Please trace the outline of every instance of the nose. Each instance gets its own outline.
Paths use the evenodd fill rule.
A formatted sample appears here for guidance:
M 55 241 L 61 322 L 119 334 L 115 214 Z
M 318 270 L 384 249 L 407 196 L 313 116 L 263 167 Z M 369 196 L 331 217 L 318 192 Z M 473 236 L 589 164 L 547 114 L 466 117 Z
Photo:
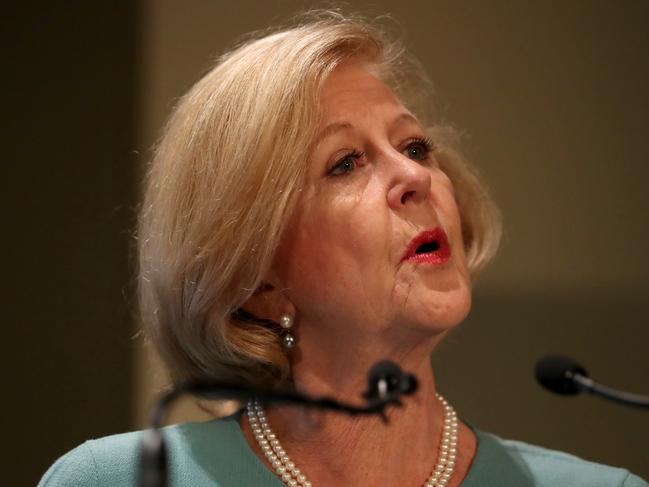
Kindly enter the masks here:
M 394 170 L 391 184 L 388 191 L 387 197 L 389 206 L 395 210 L 401 209 L 413 203 L 423 201 L 428 198 L 430 192 L 431 182 L 431 174 L 429 170 L 417 162 L 400 154 L 393 161 Z

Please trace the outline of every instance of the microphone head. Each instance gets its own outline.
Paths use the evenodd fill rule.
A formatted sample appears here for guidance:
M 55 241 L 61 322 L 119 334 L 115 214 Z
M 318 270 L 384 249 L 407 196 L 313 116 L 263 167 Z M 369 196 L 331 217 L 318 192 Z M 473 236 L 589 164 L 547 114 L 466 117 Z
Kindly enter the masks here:
M 577 374 L 588 377 L 586 370 L 571 358 L 558 355 L 549 355 L 540 359 L 535 366 L 535 376 L 538 382 L 545 388 L 555 393 L 565 395 L 575 395 L 581 392 L 580 385 L 573 380 L 574 375 Z
M 412 374 L 404 373 L 402 369 L 396 364 L 390 361 L 384 360 L 373 365 L 368 374 L 368 390 L 362 395 L 367 399 L 371 401 L 384 401 L 398 398 L 402 395 L 414 394 L 418 386 L 416 378 Z

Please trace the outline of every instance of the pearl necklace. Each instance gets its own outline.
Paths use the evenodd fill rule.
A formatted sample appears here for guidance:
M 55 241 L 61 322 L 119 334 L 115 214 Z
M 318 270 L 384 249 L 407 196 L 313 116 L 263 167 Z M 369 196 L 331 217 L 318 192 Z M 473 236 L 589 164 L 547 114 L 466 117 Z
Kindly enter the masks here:
M 249 424 L 259 446 L 274 470 L 286 486 L 293 487 L 312 487 L 312 484 L 289 457 L 272 430 L 262 405 L 258 400 L 249 400 L 247 407 L 247 413 Z M 437 462 L 432 473 L 423 485 L 427 487 L 445 487 L 449 481 L 454 469 L 457 451 L 458 431 L 458 422 L 456 413 L 450 404 L 441 396 L 437 393 L 437 397 L 441 402 L 444 408 L 444 419 L 442 435 Z

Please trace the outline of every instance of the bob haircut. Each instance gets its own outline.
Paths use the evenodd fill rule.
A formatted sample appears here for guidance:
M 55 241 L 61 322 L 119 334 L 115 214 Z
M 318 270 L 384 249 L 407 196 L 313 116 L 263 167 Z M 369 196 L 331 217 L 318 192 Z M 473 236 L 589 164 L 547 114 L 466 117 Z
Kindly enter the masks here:
M 218 59 L 214 67 L 179 100 L 157 145 L 146 176 L 144 200 L 138 220 L 139 300 L 144 328 L 168 368 L 174 382 L 209 378 L 231 382 L 240 381 L 259 387 L 273 387 L 290 379 L 289 361 L 282 348 L 279 335 L 268 326 L 239 320 L 235 313 L 260 286 L 273 261 L 282 232 L 297 199 L 319 119 L 319 90 L 331 72 L 345 61 L 369 62 L 374 72 L 419 119 L 434 142 L 436 159 L 453 183 L 460 212 L 468 265 L 473 279 L 491 258 L 498 247 L 501 230 L 499 213 L 471 167 L 460 157 L 453 129 L 436 124 L 430 101 L 431 86 L 421 66 L 406 54 L 401 44 L 376 23 L 328 10 L 306 13 L 290 28 L 258 33 Z

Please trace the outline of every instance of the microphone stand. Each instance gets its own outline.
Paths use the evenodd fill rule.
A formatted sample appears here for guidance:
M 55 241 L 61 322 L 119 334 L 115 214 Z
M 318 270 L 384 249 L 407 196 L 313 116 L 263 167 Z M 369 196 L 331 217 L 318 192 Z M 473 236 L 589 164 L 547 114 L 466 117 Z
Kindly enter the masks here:
M 603 385 L 596 382 L 587 376 L 575 372 L 571 377 L 581 390 L 618 403 L 645 409 L 649 409 L 649 396 L 642 395 L 614 389 Z
M 343 403 L 327 397 L 314 398 L 292 391 L 272 391 L 219 381 L 200 381 L 181 384 L 162 394 L 153 406 L 150 416 L 150 428 L 144 432 L 140 448 L 140 457 L 138 483 L 138 487 L 168 487 L 167 469 L 168 459 L 167 449 L 161 429 L 163 424 L 166 411 L 179 397 L 188 394 L 214 399 L 235 399 L 243 402 L 253 398 L 259 399 L 268 404 L 295 404 L 323 410 L 335 411 L 352 415 L 369 415 L 378 414 L 387 424 L 388 420 L 385 410 L 389 405 L 402 406 L 400 398 L 405 395 L 412 395 L 417 389 L 418 385 L 415 375 L 403 372 L 394 362 L 382 361 L 375 364 L 368 373 L 368 388 L 362 395 L 366 401 L 365 406 L 356 406 Z

